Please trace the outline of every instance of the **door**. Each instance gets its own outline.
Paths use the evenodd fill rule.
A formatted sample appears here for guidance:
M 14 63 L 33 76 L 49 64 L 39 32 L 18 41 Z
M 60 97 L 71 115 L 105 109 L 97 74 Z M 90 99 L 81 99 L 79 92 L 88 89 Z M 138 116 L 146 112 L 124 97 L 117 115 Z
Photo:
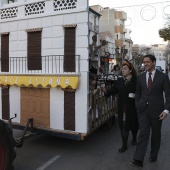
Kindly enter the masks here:
M 21 124 L 24 125 L 26 124 L 28 119 L 31 118 L 33 118 L 33 125 L 34 127 L 43 128 L 50 128 L 50 89 L 48 88 L 27 88 L 23 87 L 25 88 L 21 88 Z

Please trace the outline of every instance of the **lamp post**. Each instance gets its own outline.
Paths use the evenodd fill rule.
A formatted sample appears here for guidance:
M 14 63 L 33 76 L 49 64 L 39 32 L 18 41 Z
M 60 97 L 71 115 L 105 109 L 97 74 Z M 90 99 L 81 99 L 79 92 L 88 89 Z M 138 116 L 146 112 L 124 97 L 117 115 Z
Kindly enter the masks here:
M 121 62 L 121 66 L 123 64 L 123 60 L 124 60 L 126 53 L 127 55 L 128 49 L 125 49 L 125 47 L 120 47 L 122 48 L 116 47 L 115 51 L 117 56 L 119 56 L 119 59 L 122 59 L 120 60 Z M 118 58 L 117 57 L 117 59 L 118 59 Z

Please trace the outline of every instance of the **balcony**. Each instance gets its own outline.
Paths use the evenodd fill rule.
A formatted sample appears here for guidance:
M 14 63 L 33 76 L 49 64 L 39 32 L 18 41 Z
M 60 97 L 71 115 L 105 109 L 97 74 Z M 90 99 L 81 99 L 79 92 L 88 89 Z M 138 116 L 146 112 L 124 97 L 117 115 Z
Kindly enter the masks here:
M 124 43 L 123 44 L 123 40 L 117 39 L 115 41 L 115 45 L 119 47 L 123 47 Z
M 95 30 L 93 28 L 93 26 L 92 22 L 89 22 L 89 30 L 91 31 Z
M 99 26 L 97 25 L 95 25 L 94 28 L 95 33 L 99 33 Z
M 123 21 L 126 21 L 127 19 L 127 13 L 126 13 L 123 11 L 116 11 L 115 14 L 115 19 L 119 19 Z
M 52 55 L 48 56 L 42 56 L 40 59 L 40 64 L 41 69 L 37 70 L 36 68 L 35 70 L 37 60 L 36 59 L 35 57 L 31 59 L 30 58 L 29 62 L 27 57 L 11 57 L 8 59 L 4 59 L 0 58 L 0 74 L 3 75 L 16 75 L 14 74 L 21 75 L 25 74 L 32 75 L 36 75 L 34 74 L 43 75 L 41 74 L 46 75 L 52 74 L 55 75 L 59 74 L 60 75 L 71 75 L 80 74 L 80 56 L 78 55 L 74 56 L 67 56 L 67 57 L 63 55 Z M 34 69 L 30 70 L 28 65 L 32 64 L 31 63 L 31 61 L 34 65 Z M 67 58 L 67 61 L 64 59 Z
M 122 35 L 123 31 L 123 26 L 121 25 L 117 26 L 115 26 L 115 32 L 117 33 L 121 33 Z

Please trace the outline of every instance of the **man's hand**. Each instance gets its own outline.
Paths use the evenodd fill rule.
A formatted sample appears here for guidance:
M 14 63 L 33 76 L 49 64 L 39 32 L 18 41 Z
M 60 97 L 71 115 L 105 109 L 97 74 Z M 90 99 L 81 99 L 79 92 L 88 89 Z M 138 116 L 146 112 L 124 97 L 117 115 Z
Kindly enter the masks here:
M 158 120 L 163 120 L 167 117 L 167 113 L 163 112 L 159 115 L 160 119 Z

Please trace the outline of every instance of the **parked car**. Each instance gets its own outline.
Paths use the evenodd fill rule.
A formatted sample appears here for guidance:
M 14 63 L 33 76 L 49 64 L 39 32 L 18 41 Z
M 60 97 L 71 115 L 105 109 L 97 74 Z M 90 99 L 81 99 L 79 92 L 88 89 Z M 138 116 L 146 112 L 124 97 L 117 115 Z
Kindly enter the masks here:
M 161 66 L 155 66 L 155 67 L 158 71 L 163 72 L 164 70 L 164 68 L 163 70 Z

